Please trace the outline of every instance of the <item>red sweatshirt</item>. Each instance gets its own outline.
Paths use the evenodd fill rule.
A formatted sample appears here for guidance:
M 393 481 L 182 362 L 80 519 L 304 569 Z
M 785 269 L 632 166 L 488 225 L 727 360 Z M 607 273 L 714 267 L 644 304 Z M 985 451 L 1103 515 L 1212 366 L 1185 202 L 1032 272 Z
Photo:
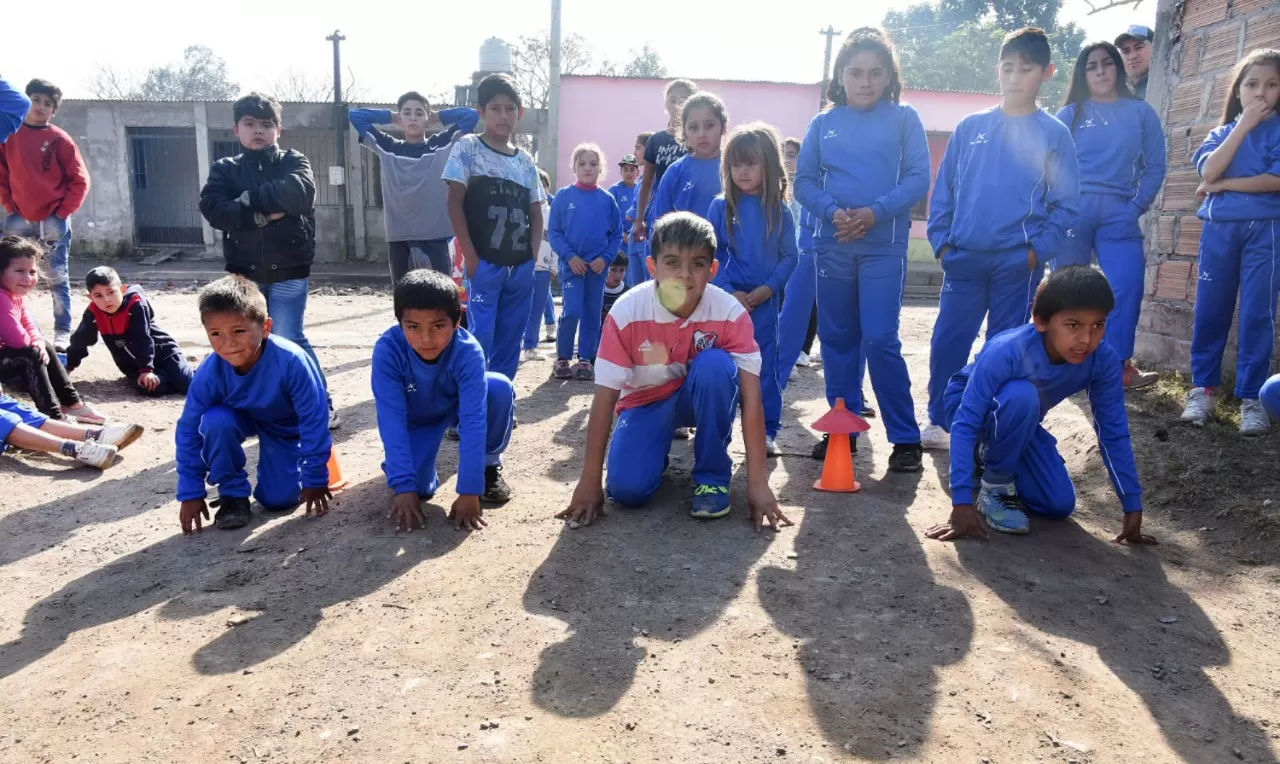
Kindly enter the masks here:
M 24 123 L 0 148 L 0 204 L 11 213 L 17 213 L 27 221 L 42 221 L 53 215 L 65 219 L 77 212 L 86 198 L 89 188 L 89 176 L 77 146 L 66 132 L 52 124 L 38 129 Z

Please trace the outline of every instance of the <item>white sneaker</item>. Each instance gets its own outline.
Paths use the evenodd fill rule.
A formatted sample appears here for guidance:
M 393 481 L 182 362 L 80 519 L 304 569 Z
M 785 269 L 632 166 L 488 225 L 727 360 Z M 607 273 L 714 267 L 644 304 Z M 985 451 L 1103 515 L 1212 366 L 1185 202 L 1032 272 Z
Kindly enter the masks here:
M 527 361 L 536 361 L 541 360 L 542 357 L 536 348 L 529 348 L 523 352 L 522 360 Z
M 776 457 L 780 456 L 780 450 L 776 443 L 775 438 L 767 437 L 766 440 L 766 456 L 771 457 Z
M 94 441 L 87 441 L 77 444 L 76 461 L 103 470 L 113 465 L 117 456 L 118 450 L 115 446 Z
M 1256 399 L 1241 400 L 1241 415 L 1240 434 L 1247 436 L 1258 436 L 1268 434 L 1271 424 L 1269 416 L 1260 400 Z
M 54 344 L 56 352 L 65 353 L 69 347 L 70 337 L 70 331 L 57 331 L 55 334 Z
M 795 366 L 800 367 L 810 367 L 812 363 L 810 355 L 802 351 L 797 357 Z
M 1205 387 L 1194 387 L 1189 392 L 1186 406 L 1181 416 L 1181 421 L 1198 426 L 1204 426 L 1211 416 L 1214 405 L 1213 394 Z
M 921 445 L 924 450 L 949 450 L 950 440 L 949 434 L 941 427 L 937 425 L 929 425 L 921 430 Z
M 82 423 L 94 425 L 101 425 L 106 422 L 106 418 L 87 403 L 83 401 L 76 406 L 64 408 L 62 413 L 68 418 L 75 419 Z
M 328 429 L 332 431 L 340 428 L 342 423 L 341 417 L 334 405 L 331 398 L 328 402 Z
M 113 423 L 105 426 L 97 439 L 100 444 L 113 446 L 118 450 L 122 450 L 137 440 L 143 434 L 144 429 L 141 425 L 134 423 Z
M 675 439 L 682 440 L 689 440 L 691 436 L 690 428 L 686 427 L 679 427 L 674 430 L 673 436 Z

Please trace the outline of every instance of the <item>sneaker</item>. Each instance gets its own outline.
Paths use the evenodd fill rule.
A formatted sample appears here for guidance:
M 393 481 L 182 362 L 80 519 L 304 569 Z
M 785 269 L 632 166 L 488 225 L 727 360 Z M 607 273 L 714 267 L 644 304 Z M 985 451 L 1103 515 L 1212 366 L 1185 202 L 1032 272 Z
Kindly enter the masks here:
M 456 425 L 452 425 L 448 427 L 447 426 L 444 437 L 451 441 L 459 441 L 460 439 Z
M 340 428 L 342 421 L 340 415 L 334 406 L 332 399 L 329 399 L 328 404 L 328 429 L 332 431 Z
M 54 347 L 56 352 L 59 353 L 66 353 L 69 347 L 70 339 L 70 331 L 55 331 Z
M 63 412 L 64 416 L 69 419 L 74 419 L 84 424 L 101 425 L 106 422 L 106 418 L 86 402 L 82 402 L 75 406 L 63 408 Z
M 1258 436 L 1268 434 L 1271 424 L 1269 416 L 1259 399 L 1246 399 L 1241 401 L 1241 415 L 1240 434 L 1247 436 Z
M 922 429 L 921 434 L 921 447 L 926 450 L 949 450 L 950 441 L 949 434 L 940 426 L 932 424 Z
M 829 434 L 824 434 L 821 439 L 813 448 L 811 452 L 811 458 L 818 460 L 825 460 L 829 439 Z M 857 448 L 858 438 L 850 438 L 851 455 L 856 454 Z
M 978 496 L 978 510 L 989 527 L 996 531 L 1009 534 L 1022 535 L 1029 533 L 1030 528 L 1025 506 L 1017 495 L 1014 484 L 995 485 L 989 484 L 984 481 Z
M 1181 416 L 1181 421 L 1197 426 L 1204 426 L 1212 415 L 1214 405 L 1212 388 L 1194 387 L 1189 392 L 1186 406 Z
M 774 437 L 766 437 L 766 457 L 778 457 L 781 453 Z
M 888 461 L 888 468 L 890 472 L 905 473 L 913 473 L 922 471 L 923 449 L 920 444 L 895 444 Z
M 574 372 L 568 359 L 557 359 L 553 367 L 553 378 L 561 380 L 573 379 Z
M 728 487 L 705 485 L 700 484 L 694 489 L 693 503 L 691 514 L 696 519 L 717 519 L 730 513 L 730 495 Z
M 866 403 L 868 399 L 865 393 L 862 395 L 863 403 L 859 413 L 860 416 L 865 419 L 873 418 L 877 418 L 877 410 Z
M 812 365 L 812 361 L 808 353 L 802 352 L 797 357 L 795 364 L 796 367 L 809 367 Z
M 689 440 L 691 437 L 691 428 L 687 427 L 677 427 L 673 433 L 673 438 L 679 440 Z
M 485 490 L 480 499 L 486 503 L 505 504 L 511 500 L 513 493 L 511 488 L 501 475 L 502 465 L 486 465 L 484 474 L 485 484 Z
M 557 341 L 556 332 L 556 324 L 545 324 L 545 335 L 542 340 L 542 343 L 553 343 Z
M 137 440 L 142 434 L 144 429 L 141 425 L 134 423 L 128 424 L 109 424 L 103 427 L 96 439 L 101 444 L 113 446 L 118 450 L 122 450 Z
M 541 355 L 536 348 L 528 348 L 523 353 L 522 360 L 528 362 L 541 360 Z
M 1129 390 L 1145 388 L 1158 382 L 1159 378 L 1159 374 L 1155 372 L 1145 371 L 1141 370 L 1130 361 L 1124 366 L 1122 377 L 1122 383 L 1125 389 Z
M 76 461 L 104 471 L 115 463 L 118 450 L 116 446 L 91 440 L 76 444 Z
M 579 360 L 574 373 L 574 378 L 580 381 L 594 381 L 594 367 L 592 362 L 587 360 Z
M 249 497 L 221 497 L 214 502 L 210 503 L 218 508 L 214 518 L 214 526 L 222 530 L 232 530 L 241 528 L 249 524 L 252 518 Z

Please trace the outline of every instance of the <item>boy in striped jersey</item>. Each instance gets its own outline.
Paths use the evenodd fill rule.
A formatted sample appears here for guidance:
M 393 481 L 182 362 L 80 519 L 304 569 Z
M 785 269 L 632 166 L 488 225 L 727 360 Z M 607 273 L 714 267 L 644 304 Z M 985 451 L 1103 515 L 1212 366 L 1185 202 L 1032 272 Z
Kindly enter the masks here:
M 648 269 L 654 279 L 628 291 L 614 306 L 605 323 L 595 369 L 596 393 L 590 416 L 582 474 L 568 508 L 556 516 L 575 526 L 588 524 L 603 513 L 605 494 L 624 507 L 644 505 L 660 487 L 675 427 L 696 426 L 693 517 L 708 519 L 722 517 L 730 511 L 729 487 L 732 465 L 728 452 L 733 421 L 741 399 L 748 480 L 748 507 L 757 531 L 767 521 L 774 530 L 793 524 L 780 510 L 768 482 L 760 377 L 761 358 L 749 314 L 732 296 L 710 283 L 716 272 L 714 228 L 705 220 L 691 213 L 671 213 L 654 225 Z M 609 438 L 615 408 L 619 419 L 610 445 Z

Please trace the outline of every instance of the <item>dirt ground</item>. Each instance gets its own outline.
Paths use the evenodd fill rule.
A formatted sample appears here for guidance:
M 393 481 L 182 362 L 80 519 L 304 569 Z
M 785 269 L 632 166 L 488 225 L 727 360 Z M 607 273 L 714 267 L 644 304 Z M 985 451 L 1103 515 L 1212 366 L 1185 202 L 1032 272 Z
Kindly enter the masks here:
M 550 381 L 550 361 L 526 364 L 518 376 L 520 422 L 507 453 L 506 475 L 519 493 L 510 506 L 487 512 L 489 530 L 466 535 L 445 524 L 457 455 L 447 450 L 428 530 L 407 535 L 393 532 L 369 385 L 370 344 L 392 320 L 388 294 L 313 294 L 308 325 L 346 423 L 335 437 L 348 486 L 327 518 L 262 518 L 243 531 L 180 535 L 174 492 L 173 427 L 182 401 L 137 399 L 99 348 L 75 375 L 81 390 L 116 417 L 144 422 L 149 432 L 105 475 L 38 456 L 0 456 L 0 762 L 816 762 L 897 760 L 932 762 L 1274 762 L 1280 752 L 1280 678 L 1276 480 L 1280 434 L 1244 444 L 1229 428 L 1182 429 L 1169 390 L 1131 398 L 1133 436 L 1148 497 L 1147 527 L 1163 544 L 1135 550 L 1110 543 L 1122 517 L 1100 462 L 1082 399 L 1059 406 L 1048 423 L 1078 484 L 1081 509 L 1069 522 L 1036 522 L 1031 537 L 948 544 L 924 540 L 923 529 L 947 515 L 946 454 L 928 455 L 921 476 L 887 475 L 888 444 L 877 421 L 857 457 L 863 492 L 852 496 L 815 493 L 820 465 L 805 457 L 817 437 L 803 425 L 822 413 L 820 371 L 804 370 L 790 389 L 781 458 L 772 462 L 771 482 L 797 527 L 758 536 L 747 525 L 741 478 L 730 518 L 703 524 L 687 517 L 692 444 L 676 442 L 665 487 L 648 511 L 613 511 L 600 525 L 572 532 L 551 517 L 566 503 L 578 471 L 591 385 Z M 195 354 L 206 352 L 190 290 L 153 291 L 160 322 Z M 905 309 L 903 332 L 919 411 L 923 411 L 932 305 Z M 30 298 L 48 323 L 48 297 Z

